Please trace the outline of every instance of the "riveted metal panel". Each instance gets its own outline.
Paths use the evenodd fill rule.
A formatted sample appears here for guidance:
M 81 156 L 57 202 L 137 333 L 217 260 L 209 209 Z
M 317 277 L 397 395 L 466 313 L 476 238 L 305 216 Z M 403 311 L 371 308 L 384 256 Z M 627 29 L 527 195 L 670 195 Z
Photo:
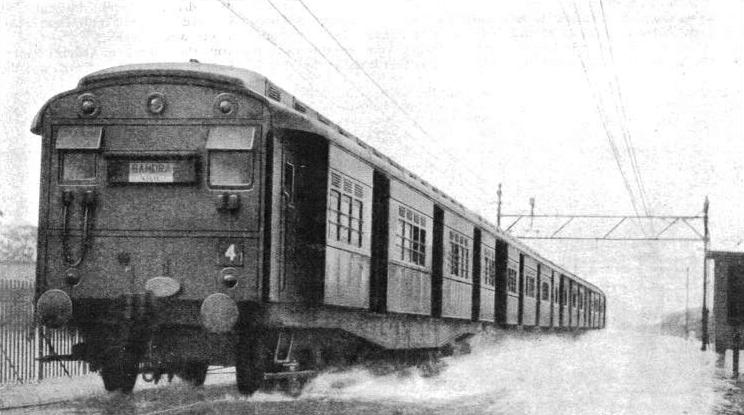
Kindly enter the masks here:
M 177 281 L 182 288 L 173 298 L 179 300 L 197 300 L 216 292 L 221 292 L 238 301 L 259 299 L 258 285 L 260 244 L 257 235 L 241 235 L 234 238 L 241 241 L 245 266 L 235 268 L 238 282 L 232 289 L 222 284 L 220 272 L 223 268 L 215 249 L 222 236 L 215 234 L 195 234 L 184 236 L 173 233 L 169 234 L 142 236 L 126 232 L 106 232 L 104 236 L 100 233 L 92 235 L 86 257 L 96 259 L 83 261 L 78 268 L 82 280 L 72 288 L 66 283 L 63 272 L 67 267 L 63 262 L 61 244 L 50 244 L 49 255 L 51 272 L 47 277 L 48 287 L 69 290 L 73 298 L 104 299 L 114 299 L 123 294 L 144 293 L 146 282 L 153 277 L 167 276 Z M 50 239 L 59 240 L 62 236 L 56 232 L 49 235 Z M 80 236 L 73 234 L 70 239 L 77 240 Z
M 99 112 L 93 117 L 88 117 L 89 121 L 138 119 L 145 120 L 191 119 L 197 118 L 208 119 L 255 119 L 265 116 L 263 104 L 258 100 L 247 95 L 205 86 L 186 85 L 173 83 L 156 83 L 152 84 L 134 84 L 99 87 L 71 93 L 60 97 L 49 104 L 49 113 L 53 118 L 76 119 L 80 118 L 80 107 L 79 98 L 83 93 L 92 94 L 98 102 Z M 228 115 L 223 114 L 214 108 L 223 93 L 230 93 L 238 108 Z M 166 105 L 161 114 L 152 114 L 147 107 L 148 98 L 154 94 L 158 94 L 164 97 Z

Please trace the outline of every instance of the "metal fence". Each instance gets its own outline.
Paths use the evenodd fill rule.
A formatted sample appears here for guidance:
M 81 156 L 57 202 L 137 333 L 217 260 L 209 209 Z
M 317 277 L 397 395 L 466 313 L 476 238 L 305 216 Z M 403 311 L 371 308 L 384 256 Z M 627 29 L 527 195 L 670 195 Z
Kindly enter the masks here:
M 45 362 L 40 361 L 36 358 L 43 356 L 71 354 L 72 345 L 81 341 L 79 334 L 75 331 L 64 329 L 48 329 L 35 326 L 33 305 L 34 293 L 34 285 L 33 281 L 11 280 L 0 280 L 0 384 L 9 383 L 24 383 L 36 381 L 49 377 L 82 375 L 90 372 L 86 363 L 59 361 Z

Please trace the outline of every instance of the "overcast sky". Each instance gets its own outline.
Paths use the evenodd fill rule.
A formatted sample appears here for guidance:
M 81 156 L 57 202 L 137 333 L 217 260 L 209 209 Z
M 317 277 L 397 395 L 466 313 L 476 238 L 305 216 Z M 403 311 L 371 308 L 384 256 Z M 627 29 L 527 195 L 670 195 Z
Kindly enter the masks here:
M 450 2 L 382 0 L 372 2 L 271 0 L 287 21 L 266 0 L 92 1 L 0 1 L 0 208 L 10 220 L 37 222 L 40 141 L 28 131 L 34 114 L 51 95 L 73 88 L 81 76 L 104 67 L 137 62 L 184 61 L 191 59 L 252 69 L 263 74 L 311 106 L 495 223 L 497 183 L 503 183 L 505 213 L 528 212 L 530 196 L 536 199 L 536 213 L 570 213 L 699 215 L 706 194 L 710 197 L 712 248 L 744 250 L 742 209 L 744 169 L 744 3 L 740 0 L 662 1 L 625 0 L 579 1 L 558 0 L 505 2 L 481 1 Z M 528 243 L 605 290 L 611 298 L 612 315 L 619 320 L 654 320 L 664 313 L 685 307 L 685 269 L 691 269 L 693 305 L 699 305 L 702 267 L 702 243 L 541 242 Z M 388 95 L 382 93 L 312 17 L 312 12 Z M 566 231 L 601 235 L 611 224 L 575 224 Z M 555 223 L 535 222 L 532 229 L 516 230 L 544 236 Z M 638 225 L 630 223 L 623 234 L 640 233 Z M 676 236 L 693 236 L 683 227 L 671 231 Z M 646 225 L 644 232 L 659 231 L 663 223 Z

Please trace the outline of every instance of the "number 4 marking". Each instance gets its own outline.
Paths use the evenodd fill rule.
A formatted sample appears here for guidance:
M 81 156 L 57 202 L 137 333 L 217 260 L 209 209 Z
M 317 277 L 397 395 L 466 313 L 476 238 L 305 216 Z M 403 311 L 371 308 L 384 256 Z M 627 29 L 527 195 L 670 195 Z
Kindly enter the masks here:
M 225 252 L 224 256 L 228 258 L 229 258 L 230 262 L 235 262 L 235 260 L 238 256 L 238 254 L 236 251 L 236 246 L 234 243 L 229 245 L 229 246 Z

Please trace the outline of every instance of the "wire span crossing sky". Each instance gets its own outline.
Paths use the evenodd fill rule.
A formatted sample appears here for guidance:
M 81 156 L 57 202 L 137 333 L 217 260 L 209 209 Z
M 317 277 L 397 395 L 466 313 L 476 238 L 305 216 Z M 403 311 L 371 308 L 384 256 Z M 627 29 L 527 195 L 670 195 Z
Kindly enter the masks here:
M 199 61 L 243 67 L 259 72 L 301 100 L 494 223 L 496 219 L 496 188 L 503 183 L 504 212 L 528 213 L 530 198 L 535 197 L 535 214 L 554 214 L 699 215 L 706 195 L 710 198 L 712 248 L 744 250 L 742 203 L 744 108 L 743 96 L 744 4 L 739 0 L 649 2 L 638 0 L 531 0 L 504 3 L 475 0 L 466 2 L 285 0 L 55 1 L 7 1 L 0 2 L 0 99 L 3 121 L 0 125 L 0 208 L 6 221 L 37 222 L 40 139 L 28 132 L 33 115 L 51 95 L 73 88 L 82 75 L 107 67 L 138 62 Z M 529 241 L 529 245 L 606 290 L 617 321 L 654 321 L 664 313 L 685 307 L 685 271 L 692 273 L 692 305 L 700 304 L 703 248 L 701 243 Z M 664 224 L 639 226 L 635 231 L 650 235 Z

